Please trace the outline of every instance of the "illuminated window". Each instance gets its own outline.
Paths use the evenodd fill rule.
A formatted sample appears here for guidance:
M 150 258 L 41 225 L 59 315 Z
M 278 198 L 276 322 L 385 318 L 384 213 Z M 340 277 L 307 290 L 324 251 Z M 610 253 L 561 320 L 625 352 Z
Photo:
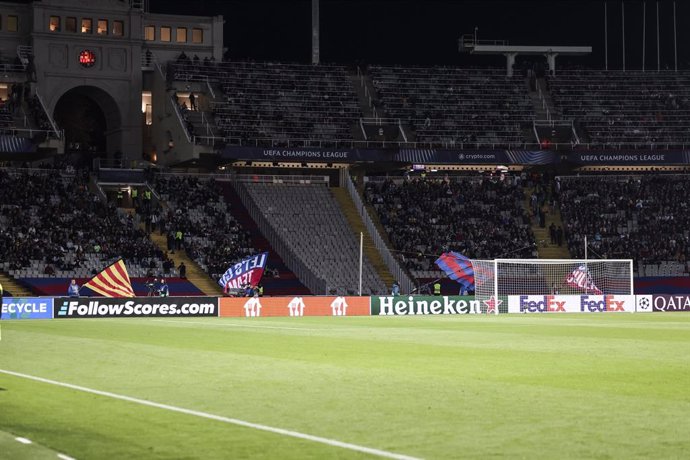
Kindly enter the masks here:
M 145 125 L 152 125 L 152 95 L 151 91 L 142 91 L 142 103 L 141 110 L 144 115 L 145 119 Z
M 195 43 L 203 43 L 203 30 L 198 28 L 193 28 L 192 31 L 192 42 Z
M 108 20 L 104 19 L 99 19 L 97 22 L 97 34 L 100 35 L 107 35 L 108 31 Z
M 112 35 L 117 36 L 123 36 L 124 34 L 124 23 L 123 21 L 115 20 L 113 22 Z
M 170 42 L 171 40 L 171 28 L 167 26 L 162 26 L 160 29 L 160 40 L 166 42 Z
M 60 31 L 60 17 L 58 16 L 50 16 L 49 23 L 49 29 L 51 32 L 55 32 Z
M 155 40 L 155 26 L 145 26 L 144 33 L 144 39 L 148 41 L 152 41 Z
M 77 22 L 75 17 L 67 17 L 66 19 L 65 26 L 65 30 L 68 32 L 76 33 L 77 29 Z
M 15 15 L 8 15 L 7 20 L 7 31 L 10 32 L 17 32 L 18 30 L 18 17 Z
M 187 28 L 178 27 L 176 30 L 176 41 L 179 43 L 186 43 L 187 41 Z
M 84 18 L 83 18 L 81 22 L 81 33 L 86 34 L 91 34 L 92 32 L 92 19 Z

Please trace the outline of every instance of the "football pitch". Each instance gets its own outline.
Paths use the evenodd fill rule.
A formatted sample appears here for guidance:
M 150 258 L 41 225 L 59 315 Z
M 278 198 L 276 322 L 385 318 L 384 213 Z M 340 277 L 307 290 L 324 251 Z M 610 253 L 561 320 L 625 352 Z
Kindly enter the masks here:
M 0 458 L 25 459 L 61 458 L 66 459 L 329 458 L 690 458 L 690 315 L 680 313 L 658 314 L 526 315 L 481 316 L 192 319 L 130 319 L 2 321 L 0 347 Z

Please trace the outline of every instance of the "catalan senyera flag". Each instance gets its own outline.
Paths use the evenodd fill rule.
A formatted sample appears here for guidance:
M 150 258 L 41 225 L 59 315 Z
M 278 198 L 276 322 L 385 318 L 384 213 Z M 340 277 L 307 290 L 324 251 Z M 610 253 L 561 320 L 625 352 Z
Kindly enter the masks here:
M 124 259 L 120 259 L 103 270 L 82 286 L 87 287 L 93 291 L 107 297 L 134 297 L 134 293 L 130 279 L 124 263 Z

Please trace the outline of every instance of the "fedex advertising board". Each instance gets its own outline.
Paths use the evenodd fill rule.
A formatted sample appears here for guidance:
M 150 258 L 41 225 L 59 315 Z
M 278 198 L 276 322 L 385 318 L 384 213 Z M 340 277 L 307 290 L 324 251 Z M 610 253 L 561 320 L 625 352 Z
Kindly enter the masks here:
M 508 303 L 508 309 L 509 313 L 590 313 L 613 312 L 634 312 L 636 307 L 635 300 L 635 296 L 631 295 L 524 295 L 520 296 L 509 296 Z

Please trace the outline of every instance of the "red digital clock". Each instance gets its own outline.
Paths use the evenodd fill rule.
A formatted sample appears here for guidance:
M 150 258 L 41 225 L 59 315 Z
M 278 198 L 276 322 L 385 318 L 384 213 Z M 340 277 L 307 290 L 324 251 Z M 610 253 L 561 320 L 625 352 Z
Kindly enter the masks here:
M 87 68 L 94 66 L 96 62 L 96 56 L 94 52 L 90 50 L 82 50 L 79 55 L 79 64 L 84 67 Z

